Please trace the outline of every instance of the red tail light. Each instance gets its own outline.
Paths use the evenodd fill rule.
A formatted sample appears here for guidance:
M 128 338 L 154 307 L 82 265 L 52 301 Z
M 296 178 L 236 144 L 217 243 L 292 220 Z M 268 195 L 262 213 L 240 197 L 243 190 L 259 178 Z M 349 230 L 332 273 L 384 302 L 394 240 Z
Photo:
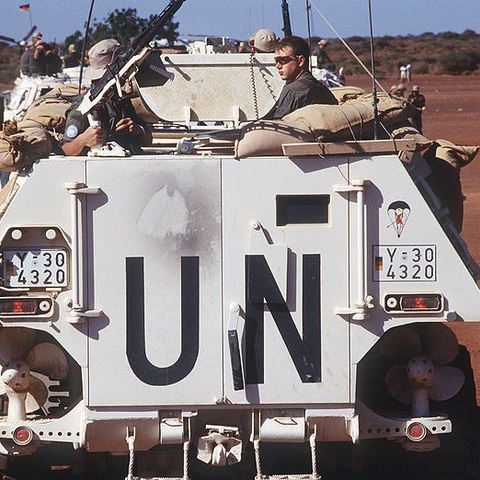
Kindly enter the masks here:
M 0 298 L 0 315 L 9 316 L 44 315 L 50 312 L 52 308 L 52 301 L 50 298 L 14 297 L 16 298 L 9 297 L 7 298 Z
M 29 428 L 25 426 L 20 426 L 15 429 L 13 433 L 13 439 L 16 444 L 21 445 L 26 445 L 30 443 L 33 439 L 34 435 L 32 430 Z
M 424 439 L 427 433 L 427 431 L 426 427 L 422 424 L 418 422 L 414 422 L 407 426 L 406 435 L 411 441 L 418 442 Z
M 429 312 L 438 313 L 443 311 L 443 295 L 436 293 L 411 293 L 397 294 L 389 294 L 385 296 L 384 306 L 386 313 L 401 313 L 405 312 L 414 313 L 420 313 Z

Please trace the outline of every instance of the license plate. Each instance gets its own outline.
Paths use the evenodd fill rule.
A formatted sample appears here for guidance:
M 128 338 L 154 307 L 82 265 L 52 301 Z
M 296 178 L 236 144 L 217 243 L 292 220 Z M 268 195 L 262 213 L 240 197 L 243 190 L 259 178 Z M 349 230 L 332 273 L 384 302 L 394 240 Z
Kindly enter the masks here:
M 404 281 L 436 281 L 437 278 L 436 245 L 377 245 L 373 247 L 373 281 L 381 282 Z
M 66 249 L 58 248 L 40 248 L 38 249 L 32 248 L 30 249 L 8 249 L 3 251 L 3 275 L 6 285 L 13 287 L 65 287 L 68 283 L 68 258 Z

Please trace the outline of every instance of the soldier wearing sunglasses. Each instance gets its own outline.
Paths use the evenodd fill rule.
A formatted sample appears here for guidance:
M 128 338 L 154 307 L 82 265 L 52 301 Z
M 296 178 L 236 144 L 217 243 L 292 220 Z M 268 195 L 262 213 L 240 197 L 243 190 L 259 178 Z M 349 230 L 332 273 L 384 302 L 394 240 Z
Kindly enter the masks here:
M 286 115 L 299 108 L 312 104 L 338 104 L 336 98 L 324 84 L 314 78 L 309 69 L 310 49 L 308 44 L 302 37 L 292 36 L 282 39 L 277 43 L 275 51 L 275 59 L 276 67 L 281 78 L 286 82 L 277 101 L 272 109 L 264 118 L 269 119 L 281 119 Z

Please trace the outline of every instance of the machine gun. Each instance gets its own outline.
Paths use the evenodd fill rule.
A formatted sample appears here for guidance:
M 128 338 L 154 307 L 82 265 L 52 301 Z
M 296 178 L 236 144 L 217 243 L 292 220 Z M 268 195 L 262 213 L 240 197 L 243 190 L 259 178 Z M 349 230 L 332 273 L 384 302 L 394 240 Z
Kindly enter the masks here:
M 185 0 L 171 0 L 170 2 L 161 13 L 157 15 L 151 23 L 142 29 L 139 35 L 133 39 L 127 47 L 121 47 L 116 51 L 111 63 L 108 65 L 104 74 L 91 88 L 89 92 L 84 98 L 79 107 L 79 111 L 84 115 L 89 113 L 103 104 L 116 93 L 119 97 L 123 97 L 122 86 L 132 80 L 137 72 L 139 67 L 151 51 L 148 46 L 150 42 L 160 30 L 174 15 L 182 5 Z

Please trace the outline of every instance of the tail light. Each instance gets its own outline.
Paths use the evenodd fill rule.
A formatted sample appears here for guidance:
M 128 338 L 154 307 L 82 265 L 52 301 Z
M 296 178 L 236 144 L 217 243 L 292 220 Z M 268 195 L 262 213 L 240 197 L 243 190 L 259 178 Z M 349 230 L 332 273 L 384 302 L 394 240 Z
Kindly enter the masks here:
M 397 293 L 385 295 L 384 308 L 387 313 L 438 313 L 442 312 L 444 308 L 443 295 L 438 293 L 404 293 L 402 294 Z
M 406 431 L 406 435 L 411 441 L 415 442 L 419 442 L 423 440 L 426 436 L 427 435 L 427 431 L 426 427 L 422 424 L 418 422 L 411 422 L 407 427 Z
M 33 440 L 34 436 L 33 431 L 29 428 L 25 426 L 20 426 L 15 429 L 13 433 L 13 441 L 17 444 L 22 446 L 27 445 Z
M 53 304 L 52 299 L 47 297 L 4 297 L 0 299 L 0 316 L 7 316 L 11 317 L 16 316 L 29 316 L 36 315 L 43 316 L 48 314 L 51 312 Z

